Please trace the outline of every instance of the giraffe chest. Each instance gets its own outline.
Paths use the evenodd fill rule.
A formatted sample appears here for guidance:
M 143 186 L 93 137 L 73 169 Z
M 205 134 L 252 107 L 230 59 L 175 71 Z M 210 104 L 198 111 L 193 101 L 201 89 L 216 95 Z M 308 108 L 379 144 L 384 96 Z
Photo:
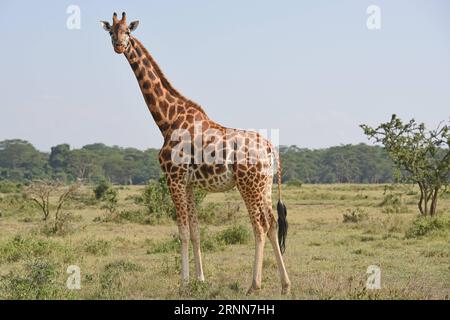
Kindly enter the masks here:
M 204 164 L 197 166 L 192 166 L 189 168 L 188 179 L 188 183 L 193 186 L 212 192 L 221 192 L 229 190 L 234 187 L 236 183 L 232 165 L 216 164 L 209 165 Z

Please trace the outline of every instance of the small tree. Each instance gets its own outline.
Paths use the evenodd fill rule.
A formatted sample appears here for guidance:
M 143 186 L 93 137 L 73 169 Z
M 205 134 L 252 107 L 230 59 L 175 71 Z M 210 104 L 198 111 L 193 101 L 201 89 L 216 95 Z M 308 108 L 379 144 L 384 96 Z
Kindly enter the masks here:
M 46 222 L 50 214 L 50 198 L 51 194 L 57 190 L 61 183 L 54 181 L 39 181 L 32 182 L 28 187 L 24 189 L 25 196 L 30 200 L 36 204 L 41 210 L 43 214 L 43 220 Z
M 372 128 L 363 124 L 361 127 L 369 138 L 383 145 L 398 168 L 404 172 L 407 180 L 418 184 L 420 189 L 420 198 L 418 203 L 418 207 L 422 215 L 435 215 L 437 207 L 438 196 L 442 188 L 448 186 L 450 178 L 450 146 L 449 125 L 444 125 L 440 124 L 435 130 L 427 131 L 423 123 L 418 124 L 413 118 L 408 123 L 404 123 L 394 114 L 389 122 L 383 123 L 376 128 Z
M 80 186 L 79 183 L 64 187 L 62 183 L 58 181 L 35 181 L 24 190 L 26 197 L 36 204 L 42 210 L 43 216 L 43 220 L 47 221 L 51 214 L 51 197 L 55 195 L 59 194 L 58 199 L 54 207 L 54 221 L 51 227 L 51 232 L 56 233 L 63 229 L 67 219 L 67 215 L 60 214 L 64 205 L 69 198 L 77 191 Z

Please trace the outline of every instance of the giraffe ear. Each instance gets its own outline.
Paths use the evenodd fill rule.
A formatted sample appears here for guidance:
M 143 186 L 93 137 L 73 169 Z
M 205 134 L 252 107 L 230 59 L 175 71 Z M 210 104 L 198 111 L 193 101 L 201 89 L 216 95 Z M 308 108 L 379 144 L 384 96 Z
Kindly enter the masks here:
M 128 27 L 130 31 L 131 32 L 132 32 L 137 29 L 138 25 L 139 25 L 139 21 L 133 21 L 133 23 L 132 21 Z
M 104 30 L 109 32 L 111 30 L 111 26 L 109 22 L 105 21 L 100 21 L 101 24 Z

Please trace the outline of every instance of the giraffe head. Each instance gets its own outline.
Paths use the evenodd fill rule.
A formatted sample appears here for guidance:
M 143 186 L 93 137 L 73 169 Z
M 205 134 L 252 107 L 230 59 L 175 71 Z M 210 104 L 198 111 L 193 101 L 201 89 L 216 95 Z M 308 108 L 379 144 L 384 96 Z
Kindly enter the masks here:
M 130 40 L 130 33 L 136 29 L 140 21 L 134 21 L 127 25 L 126 22 L 126 14 L 124 11 L 122 14 L 122 18 L 119 20 L 116 13 L 113 14 L 113 22 L 112 27 L 109 22 L 105 21 L 100 21 L 105 31 L 109 32 L 112 42 L 113 47 L 115 52 L 119 54 L 124 53 L 127 48 L 128 48 Z

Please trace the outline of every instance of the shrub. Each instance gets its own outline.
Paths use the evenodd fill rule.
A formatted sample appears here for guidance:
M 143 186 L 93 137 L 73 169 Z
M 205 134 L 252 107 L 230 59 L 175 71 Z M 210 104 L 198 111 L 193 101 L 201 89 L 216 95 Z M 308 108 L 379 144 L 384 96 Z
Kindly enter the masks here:
M 116 212 L 118 201 L 118 191 L 112 188 L 109 188 L 105 193 L 102 199 L 103 199 L 104 202 L 102 206 L 102 209 L 106 209 L 109 213 L 113 214 Z
M 104 256 L 108 254 L 110 249 L 111 249 L 111 243 L 108 241 L 99 239 L 101 240 L 89 239 L 91 240 L 86 241 L 83 246 L 85 252 L 95 255 L 102 255 Z
M 147 209 L 148 213 L 154 218 L 159 219 L 166 217 L 169 217 L 176 221 L 176 212 L 175 207 L 172 201 L 171 196 L 167 184 L 167 179 L 163 174 L 158 181 L 150 181 L 146 187 L 142 195 L 142 202 Z M 194 199 L 197 209 L 206 196 L 206 192 L 199 190 L 194 190 Z
M 147 251 L 147 254 L 165 253 L 172 252 L 176 252 L 180 250 L 181 242 L 179 238 L 178 234 L 172 234 L 171 238 L 155 243 L 153 241 L 149 241 L 150 247 Z
M 361 208 L 357 208 L 355 209 L 348 209 L 346 213 L 343 214 L 343 223 L 357 223 L 367 219 L 368 218 L 368 214 L 362 209 Z
M 403 195 L 400 193 L 389 193 L 384 195 L 384 197 L 382 201 L 379 205 L 379 206 L 384 208 L 381 210 L 385 213 L 405 213 L 409 212 L 409 211 L 408 207 L 404 204 Z
M 49 256 L 49 255 L 57 250 L 62 249 L 55 243 L 47 240 L 43 240 L 32 238 L 25 238 L 20 235 L 16 235 L 15 237 L 8 241 L 0 245 L 0 263 L 5 262 L 15 262 L 25 258 Z
M 101 216 L 94 218 L 93 222 L 107 222 L 122 223 L 127 221 L 133 223 L 151 225 L 161 222 L 161 219 L 156 219 L 148 214 L 142 210 L 138 209 L 133 209 L 131 210 L 123 210 L 119 212 L 115 212 L 114 214 L 109 214 L 105 216 Z
M 218 234 L 217 239 L 221 241 L 226 244 L 247 244 L 250 238 L 250 233 L 248 229 L 241 225 L 236 225 L 238 226 L 233 226 L 226 229 L 222 231 Z
M 93 190 L 95 198 L 95 199 L 100 200 L 102 200 L 105 196 L 107 191 L 112 188 L 111 184 L 105 180 L 101 180 L 95 187 Z
M 174 220 L 176 220 L 176 211 L 173 203 L 171 199 L 170 193 L 168 189 L 165 176 L 161 176 L 158 181 L 150 181 L 144 190 L 142 197 L 142 201 L 146 208 L 149 214 L 157 219 L 165 217 L 169 217 Z
M 56 281 L 58 274 L 57 270 L 54 264 L 46 260 L 36 259 L 26 263 L 24 272 L 14 271 L 0 278 L 0 297 L 7 299 L 11 299 L 15 300 L 20 299 L 27 299 L 25 300 L 35 299 L 39 300 L 46 299 L 58 299 L 70 297 L 70 293 L 63 286 L 58 284 Z
M 215 203 L 207 203 L 206 205 L 198 206 L 197 211 L 198 218 L 201 222 L 217 224 L 221 225 L 225 222 L 230 221 L 240 209 L 240 204 L 233 202 L 227 202 L 223 204 Z
M 450 221 L 448 218 L 440 217 L 440 216 L 433 218 L 420 216 L 413 220 L 412 226 L 406 231 L 405 236 L 407 239 L 414 238 L 420 238 L 428 235 L 437 233 L 442 232 L 448 232 L 450 229 Z
M 4 210 L 4 216 L 10 215 L 8 216 L 15 215 L 29 215 L 34 212 L 30 212 L 33 207 L 33 204 L 26 200 L 23 194 L 17 193 L 13 193 L 4 195 L 0 194 L 0 210 Z
M 21 184 L 14 183 L 10 181 L 0 181 L 0 193 L 15 193 L 20 192 L 21 186 Z
M 121 211 L 118 215 L 118 219 L 121 221 L 126 221 L 134 223 L 143 224 L 150 224 L 150 220 L 148 214 L 147 214 L 141 210 L 123 210 L 125 211 Z
M 149 245 L 149 249 L 147 250 L 147 254 L 165 253 L 174 252 L 179 252 L 181 246 L 181 242 L 179 238 L 178 234 L 173 234 L 170 238 L 159 242 L 155 242 L 151 240 L 147 240 L 147 244 Z M 214 235 L 210 233 L 205 227 L 200 230 L 201 246 L 202 251 L 217 251 L 223 249 L 224 241 L 221 233 Z M 239 241 L 247 241 L 242 239 L 242 235 Z M 239 237 L 238 235 L 234 238 Z
M 218 235 L 215 235 L 211 234 L 207 228 L 200 228 L 201 247 L 203 251 L 208 251 L 212 252 L 214 251 L 223 250 L 224 246 L 223 247 L 223 242 L 220 240 Z

